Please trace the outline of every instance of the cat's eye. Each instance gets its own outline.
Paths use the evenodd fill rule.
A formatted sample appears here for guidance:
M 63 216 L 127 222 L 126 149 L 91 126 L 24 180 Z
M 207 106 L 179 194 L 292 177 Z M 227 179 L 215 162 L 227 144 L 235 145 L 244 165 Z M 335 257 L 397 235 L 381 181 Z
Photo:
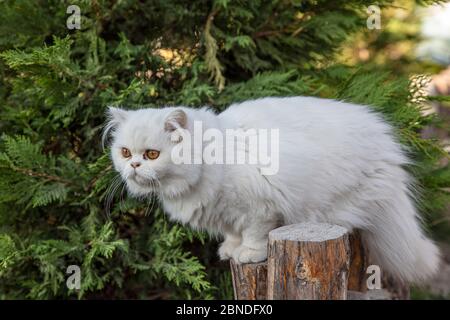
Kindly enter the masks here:
M 129 149 L 125 148 L 122 148 L 121 151 L 122 155 L 124 158 L 128 158 L 131 157 L 131 153 Z
M 159 156 L 160 152 L 156 150 L 147 150 L 145 154 L 145 155 L 148 159 L 153 160 L 157 159 Z

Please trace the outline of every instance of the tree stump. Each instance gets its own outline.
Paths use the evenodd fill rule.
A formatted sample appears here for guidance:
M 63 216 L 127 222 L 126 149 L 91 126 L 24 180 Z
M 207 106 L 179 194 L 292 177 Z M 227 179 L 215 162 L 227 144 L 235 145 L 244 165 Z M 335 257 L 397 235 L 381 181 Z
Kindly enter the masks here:
M 268 299 L 295 300 L 331 300 L 346 299 L 349 269 L 350 250 L 347 229 L 336 225 L 313 223 L 303 223 L 285 226 L 274 230 L 269 233 L 267 292 Z
M 351 234 L 347 233 L 346 229 L 335 225 L 314 223 L 304 223 L 282 227 L 269 232 L 268 261 L 255 264 L 238 264 L 231 260 L 230 264 L 232 275 L 235 300 L 293 299 L 335 299 L 368 300 L 409 299 L 409 286 L 381 270 L 381 289 L 368 290 L 367 285 L 368 274 L 367 269 L 371 264 L 368 250 L 361 238 L 360 232 L 356 230 Z
M 267 300 L 267 262 L 247 264 L 239 264 L 230 259 L 230 265 L 233 282 L 234 297 L 238 300 Z

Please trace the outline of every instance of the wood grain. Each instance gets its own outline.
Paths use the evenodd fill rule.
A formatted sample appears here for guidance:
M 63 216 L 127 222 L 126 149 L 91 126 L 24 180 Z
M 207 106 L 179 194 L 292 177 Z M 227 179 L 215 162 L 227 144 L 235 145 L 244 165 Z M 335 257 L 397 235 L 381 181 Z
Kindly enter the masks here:
M 304 223 L 282 227 L 269 232 L 269 240 L 267 288 L 268 299 L 295 300 L 333 300 L 346 299 L 349 267 L 350 251 L 347 229 L 338 226 L 315 223 Z
M 236 300 L 267 300 L 267 262 L 248 264 L 239 264 L 231 259 L 230 262 L 230 266 L 232 275 L 233 283 L 234 296 Z

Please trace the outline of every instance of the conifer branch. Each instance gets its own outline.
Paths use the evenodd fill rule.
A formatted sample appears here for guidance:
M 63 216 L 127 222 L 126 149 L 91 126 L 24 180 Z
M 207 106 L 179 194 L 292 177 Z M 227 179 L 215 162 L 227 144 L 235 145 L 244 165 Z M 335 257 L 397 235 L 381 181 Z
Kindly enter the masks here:
M 32 177 L 40 178 L 49 181 L 57 182 L 69 185 L 73 184 L 73 182 L 65 179 L 58 176 L 51 175 L 44 173 L 40 172 L 36 172 L 30 169 L 21 168 L 17 167 L 12 167 L 13 170 L 24 175 Z

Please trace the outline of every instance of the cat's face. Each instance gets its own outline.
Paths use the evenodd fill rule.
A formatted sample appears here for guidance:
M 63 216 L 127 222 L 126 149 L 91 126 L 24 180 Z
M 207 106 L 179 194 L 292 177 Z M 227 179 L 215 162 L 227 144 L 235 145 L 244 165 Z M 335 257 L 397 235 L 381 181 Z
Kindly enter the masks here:
M 178 128 L 187 128 L 188 124 L 187 114 L 181 109 L 177 108 L 153 109 L 143 109 L 131 111 L 115 108 L 110 108 L 108 113 L 109 119 L 105 132 L 111 132 L 112 139 L 111 150 L 111 155 L 115 170 L 119 172 L 122 178 L 126 183 L 129 192 L 135 196 L 146 196 L 159 191 L 165 196 L 175 196 L 183 193 L 198 181 L 201 173 L 201 166 L 196 165 L 176 164 L 172 161 L 171 153 L 174 146 L 183 141 L 173 141 L 172 134 Z

